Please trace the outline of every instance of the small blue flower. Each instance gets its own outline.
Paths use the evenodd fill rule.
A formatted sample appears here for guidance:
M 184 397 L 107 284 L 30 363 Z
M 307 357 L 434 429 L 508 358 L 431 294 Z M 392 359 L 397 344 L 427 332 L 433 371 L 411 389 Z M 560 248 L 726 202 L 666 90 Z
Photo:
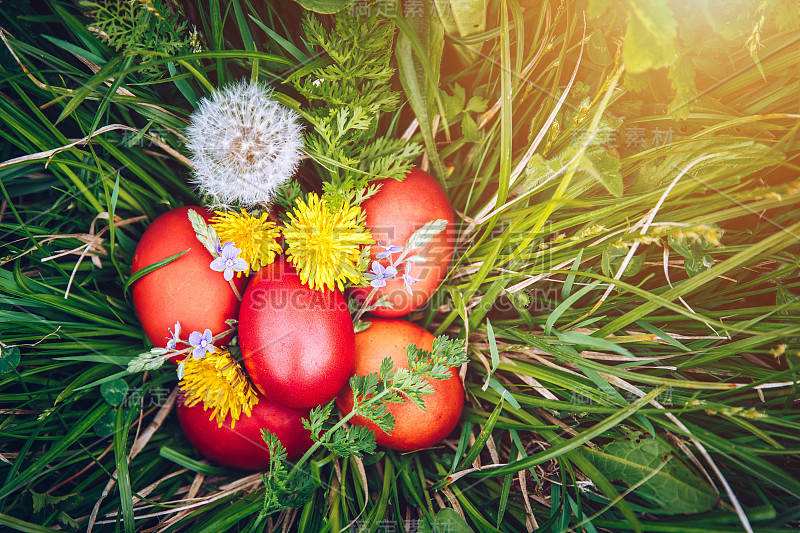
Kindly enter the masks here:
M 419 278 L 415 278 L 404 272 L 402 276 L 404 282 L 405 288 L 409 294 L 412 294 L 411 284 L 413 284 L 419 281 Z
M 365 273 L 371 280 L 370 285 L 376 288 L 385 287 L 387 279 L 392 279 L 397 273 L 396 267 L 390 266 L 385 267 L 377 261 L 372 261 L 372 272 Z
M 219 238 L 217 238 L 216 245 L 216 250 L 218 255 L 221 255 L 222 253 L 223 246 L 222 245 Z
M 175 325 L 175 330 L 173 333 L 172 329 L 168 329 L 169 333 L 170 333 L 171 337 L 166 337 L 168 340 L 166 347 L 168 349 L 175 349 L 177 342 L 181 341 L 180 337 L 181 327 L 179 320 Z
M 211 353 L 215 353 L 215 348 L 213 345 L 213 336 L 211 330 L 206 328 L 202 335 L 197 331 L 192 332 L 189 337 L 189 343 L 193 348 L 192 354 L 194 359 L 201 359 L 207 352 Z
M 210 265 L 211 269 L 218 272 L 224 272 L 224 277 L 226 281 L 230 281 L 233 277 L 234 273 L 248 270 L 248 265 L 246 261 L 238 256 L 241 252 L 241 249 L 236 248 L 233 243 L 229 241 L 224 244 L 220 250 L 220 257 L 215 258 Z
M 382 259 L 386 258 L 395 253 L 403 252 L 403 247 L 396 245 L 392 245 L 388 242 L 386 246 L 381 242 L 379 242 L 378 245 L 385 250 L 376 255 L 376 259 Z

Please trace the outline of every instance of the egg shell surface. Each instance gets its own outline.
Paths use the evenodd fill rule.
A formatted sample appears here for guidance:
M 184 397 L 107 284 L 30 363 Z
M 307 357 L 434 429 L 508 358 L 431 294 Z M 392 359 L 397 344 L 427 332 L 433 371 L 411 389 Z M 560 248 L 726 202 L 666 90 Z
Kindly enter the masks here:
M 281 257 L 271 264 L 261 268 L 252 278 L 244 294 L 239 316 L 239 342 L 245 367 L 255 386 L 270 400 L 281 405 L 297 409 L 312 407 L 328 402 L 335 397 L 345 385 L 353 370 L 355 345 L 352 320 L 342 293 L 337 290 L 314 290 L 303 284 L 294 268 Z
M 144 232 L 136 248 L 132 262 L 132 273 L 184 251 L 189 250 L 176 260 L 145 275 L 132 284 L 132 293 L 134 306 L 145 333 L 155 347 L 166 347 L 170 327 L 174 330 L 176 322 L 181 322 L 181 339 L 187 340 L 191 332 L 210 329 L 214 336 L 230 328 L 224 321 L 237 318 L 240 302 L 221 272 L 211 270 L 210 265 L 214 258 L 198 240 L 188 217 L 189 210 L 193 209 L 207 221 L 214 215 L 210 211 L 196 206 L 187 206 L 174 209 L 157 217 Z M 243 276 L 234 276 L 233 281 L 240 293 L 244 290 L 248 279 Z M 215 341 L 216 346 L 225 345 L 233 335 Z
M 372 422 L 356 414 L 350 421 L 354 424 L 365 425 L 374 431 L 378 445 L 401 451 L 413 451 L 434 446 L 450 434 L 457 424 L 463 409 L 464 390 L 456 368 L 451 367 L 451 377 L 445 380 L 427 379 L 435 391 L 431 394 L 424 396 L 425 412 L 411 402 L 399 403 L 388 403 L 388 409 L 395 418 L 395 429 L 390 433 L 384 432 Z M 400 320 L 372 319 L 370 327 L 355 336 L 356 347 L 355 374 L 364 375 L 379 371 L 381 362 L 386 357 L 391 357 L 395 368 L 409 368 L 405 348 L 412 343 L 421 348 L 431 351 L 434 336 L 424 329 L 408 321 Z M 353 407 L 352 391 L 348 385 L 337 398 L 337 404 L 342 413 L 349 413 Z

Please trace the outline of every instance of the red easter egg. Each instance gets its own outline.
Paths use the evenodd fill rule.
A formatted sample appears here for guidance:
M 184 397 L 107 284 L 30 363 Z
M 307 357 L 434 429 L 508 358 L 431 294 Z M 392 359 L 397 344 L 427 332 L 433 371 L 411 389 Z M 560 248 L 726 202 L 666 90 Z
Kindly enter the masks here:
M 192 331 L 202 332 L 209 328 L 214 336 L 229 328 L 224 320 L 236 318 L 240 302 L 221 272 L 214 271 L 210 267 L 213 257 L 197 239 L 188 216 L 188 210 L 193 209 L 207 220 L 214 214 L 200 207 L 180 207 L 167 212 L 156 218 L 145 231 L 135 251 L 132 263 L 132 273 L 183 251 L 189 251 L 172 262 L 151 272 L 134 282 L 132 292 L 135 309 L 146 334 L 155 347 L 165 347 L 170 328 L 174 328 L 177 321 L 181 322 L 181 338 L 186 341 Z M 234 282 L 241 294 L 246 284 L 246 277 L 234 277 Z M 232 336 L 214 342 L 218 346 L 225 344 Z
M 412 168 L 401 183 L 391 178 L 375 182 L 381 185 L 379 191 L 361 204 L 366 216 L 366 225 L 378 244 L 373 245 L 370 252 L 371 262 L 376 260 L 376 255 L 384 250 L 379 244 L 405 246 L 407 239 L 417 230 L 432 220 L 445 219 L 448 225 L 425 246 L 415 250 L 409 254 L 424 257 L 425 263 L 406 263 L 407 274 L 420 280 L 410 285 L 412 293 L 409 294 L 401 277 L 402 271 L 393 279 L 387 280 L 386 285 L 378 290 L 372 302 L 385 295 L 394 307 L 379 307 L 371 313 L 382 317 L 396 317 L 412 312 L 425 304 L 445 276 L 453 253 L 455 242 L 455 227 L 453 211 L 444 189 L 431 175 L 417 168 Z M 352 294 L 361 301 L 368 295 L 371 288 L 353 289 Z M 390 264 L 389 259 L 378 260 L 384 267 Z
M 400 451 L 412 451 L 431 447 L 446 437 L 456 427 L 463 408 L 464 389 L 456 368 L 450 367 L 451 377 L 445 380 L 427 379 L 435 392 L 424 397 L 425 412 L 411 402 L 401 403 L 388 403 L 388 409 L 395 418 L 395 429 L 390 433 L 384 432 L 372 422 L 358 415 L 351 418 L 351 423 L 366 426 L 374 430 L 377 444 Z M 409 368 L 405 348 L 412 343 L 421 348 L 431 351 L 434 336 L 419 326 L 403 320 L 374 319 L 369 328 L 355 335 L 356 352 L 354 374 L 363 375 L 379 371 L 381 362 L 386 357 L 391 357 L 395 368 Z M 337 404 L 342 413 L 349 413 L 354 405 L 352 391 L 348 385 L 338 396 Z
M 242 414 L 232 429 L 230 414 L 220 428 L 209 410 L 205 410 L 201 401 L 189 408 L 179 396 L 177 411 L 178 419 L 182 429 L 187 438 L 200 453 L 207 458 L 228 467 L 240 469 L 263 471 L 267 469 L 269 458 L 268 448 L 262 437 L 261 429 L 267 429 L 276 435 L 287 451 L 287 459 L 291 461 L 299 458 L 312 444 L 309 431 L 302 426 L 301 418 L 308 418 L 309 414 L 308 410 L 296 410 L 280 406 L 259 395 L 259 401 L 252 409 L 251 416 Z
M 280 257 L 275 262 L 260 269 L 252 278 L 243 297 L 238 323 L 239 343 L 245 367 L 255 386 L 270 400 L 281 405 L 298 409 L 320 405 L 333 399 L 345 385 L 352 372 L 354 357 L 354 339 L 353 324 L 343 295 L 337 290 L 313 290 L 301 282 L 300 277 L 289 263 Z

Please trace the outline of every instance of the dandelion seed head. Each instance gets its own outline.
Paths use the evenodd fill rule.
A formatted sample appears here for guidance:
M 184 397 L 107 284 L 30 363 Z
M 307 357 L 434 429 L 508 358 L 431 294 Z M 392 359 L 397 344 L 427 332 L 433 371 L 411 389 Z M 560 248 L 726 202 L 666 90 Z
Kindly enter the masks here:
M 216 203 L 224 205 L 238 203 L 246 206 L 270 202 L 276 190 L 293 176 L 301 159 L 302 139 L 302 127 L 299 122 L 299 115 L 271 98 L 271 91 L 263 85 L 243 81 L 226 87 L 203 99 L 191 117 L 191 123 L 187 131 L 188 145 L 195 168 L 193 182 Z

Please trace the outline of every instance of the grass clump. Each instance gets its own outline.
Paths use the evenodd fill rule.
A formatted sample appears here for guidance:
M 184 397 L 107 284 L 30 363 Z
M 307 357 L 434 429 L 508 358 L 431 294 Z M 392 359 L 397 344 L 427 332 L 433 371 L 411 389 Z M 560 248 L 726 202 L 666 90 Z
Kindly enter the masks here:
M 425 166 L 442 182 L 463 222 L 451 271 L 426 308 L 410 317 L 431 331 L 467 341 L 466 408 L 456 432 L 438 448 L 403 455 L 380 449 L 373 455 L 341 457 L 322 447 L 309 461 L 309 500 L 259 520 L 266 494 L 260 474 L 248 476 L 202 461 L 182 435 L 173 414 L 175 379 L 171 368 L 130 375 L 125 365 L 148 347 L 126 289 L 134 248 L 148 221 L 173 206 L 194 204 L 184 133 L 194 106 L 215 87 L 243 77 L 272 83 L 282 103 L 303 112 L 314 76 L 338 65 L 321 41 L 356 4 L 345 6 L 340 16 L 309 13 L 298 3 L 210 2 L 201 9 L 173 9 L 155 26 L 156 12 L 128 2 L 131 43 L 111 42 L 88 28 L 99 23 L 71 3 L 52 0 L 23 13 L 1 4 L 0 162 L 0 372 L 0 525 L 17 530 L 270 531 L 413 530 L 433 525 L 476 531 L 789 531 L 800 523 L 798 372 L 800 368 L 800 235 L 798 23 L 790 2 L 663 2 L 487 2 L 472 11 L 438 0 L 424 9 L 375 13 L 393 72 L 380 70 L 380 113 L 349 133 L 352 145 L 328 143 L 323 103 L 305 117 L 318 140 L 303 167 L 306 187 L 332 183 L 344 194 L 365 176 L 388 174 L 391 160 Z M 321 38 L 311 43 L 299 38 L 303 18 Z M 366 146 L 379 163 L 359 160 L 357 146 Z M 332 116 L 353 110 L 344 102 L 333 102 Z M 197 48 L 186 32 L 197 27 Z

